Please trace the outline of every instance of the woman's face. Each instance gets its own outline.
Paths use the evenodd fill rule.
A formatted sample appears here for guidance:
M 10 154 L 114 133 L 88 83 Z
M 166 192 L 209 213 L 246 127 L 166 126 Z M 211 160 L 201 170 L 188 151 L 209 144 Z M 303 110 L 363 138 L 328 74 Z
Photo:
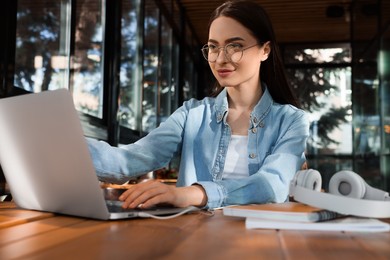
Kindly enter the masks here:
M 235 20 L 227 17 L 221 16 L 213 21 L 210 27 L 208 45 L 214 47 L 222 47 L 219 50 L 219 54 L 215 62 L 209 62 L 212 72 L 221 86 L 234 87 L 249 84 L 253 86 L 259 86 L 260 68 L 260 63 L 267 58 L 270 50 L 269 47 L 269 43 L 262 45 L 257 45 L 258 43 L 255 37 L 243 26 Z M 233 46 L 238 46 L 244 49 L 241 59 L 237 62 L 233 61 L 235 58 L 233 54 L 231 59 L 225 55 L 223 47 L 227 45 L 228 44 L 233 44 Z

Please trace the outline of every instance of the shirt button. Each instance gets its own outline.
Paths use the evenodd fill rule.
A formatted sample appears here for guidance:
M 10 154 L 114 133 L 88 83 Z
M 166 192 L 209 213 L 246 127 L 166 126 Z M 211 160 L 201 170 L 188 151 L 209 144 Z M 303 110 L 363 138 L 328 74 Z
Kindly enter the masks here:
M 263 128 L 264 126 L 264 122 L 263 121 L 259 123 L 259 127 Z
M 252 159 L 256 158 L 256 154 L 252 153 L 248 156 Z
M 253 128 L 252 131 L 252 133 L 257 133 L 257 128 Z
M 258 122 L 258 119 L 255 117 L 254 116 L 253 122 L 256 123 Z

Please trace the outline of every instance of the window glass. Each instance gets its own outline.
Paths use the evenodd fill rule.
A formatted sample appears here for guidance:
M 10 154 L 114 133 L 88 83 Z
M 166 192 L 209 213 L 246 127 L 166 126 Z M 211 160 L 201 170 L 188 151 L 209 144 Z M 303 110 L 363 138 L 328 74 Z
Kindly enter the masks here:
M 385 154 L 390 155 L 390 29 L 388 29 L 384 35 L 382 41 L 380 53 L 379 57 L 380 61 L 379 67 L 382 85 L 381 91 L 382 101 L 383 128 L 383 150 Z
M 183 75 L 184 84 L 185 85 L 181 86 L 183 93 L 183 100 L 187 100 L 194 97 L 197 97 L 197 87 L 196 89 L 197 83 L 197 72 L 193 57 L 199 55 L 199 44 L 195 44 L 196 41 L 190 26 L 186 22 L 186 38 L 185 65 L 185 69 Z
M 359 0 L 353 5 L 352 14 L 354 18 L 352 26 L 353 56 L 353 77 L 352 81 L 353 89 L 353 133 L 354 137 L 353 141 L 355 157 L 354 158 L 354 170 L 375 187 L 379 187 L 383 185 L 381 174 L 381 165 L 380 161 L 381 147 L 381 100 L 383 100 L 380 91 L 380 81 L 378 68 L 379 62 L 378 58 L 380 45 L 379 39 L 374 36 L 378 33 L 378 17 L 375 15 L 367 15 L 366 11 L 372 9 L 376 5 L 378 1 L 372 0 Z
M 350 67 L 344 68 L 327 68 L 319 67 L 315 68 L 287 69 L 291 85 L 297 90 L 303 108 L 308 111 L 311 124 L 310 131 L 311 135 L 308 141 L 308 154 L 352 154 L 351 122 L 352 118 L 351 103 L 351 81 L 350 83 L 351 72 Z
M 55 0 L 48 0 L 44 1 L 39 5 L 28 0 L 18 0 L 16 40 L 14 86 L 24 89 L 31 92 L 38 92 L 50 89 L 69 88 L 69 68 L 68 70 L 70 47 L 69 49 L 70 35 L 70 0 L 57 1 Z
M 103 110 L 102 66 L 103 29 L 102 26 L 102 4 L 101 0 L 78 0 L 76 8 L 75 21 L 75 30 L 74 38 L 75 44 L 71 67 L 73 72 L 71 75 L 71 84 L 73 88 L 74 102 L 77 109 L 87 114 L 102 118 Z
M 159 11 L 154 1 L 146 1 L 145 4 L 144 33 L 144 41 L 143 74 L 143 94 L 142 107 L 143 111 L 142 116 L 142 132 L 149 132 L 157 126 L 157 110 L 158 102 L 157 98 L 158 88 L 158 78 L 159 56 L 158 54 L 159 40 L 158 34 L 159 30 Z
M 185 68 L 184 79 L 184 86 L 182 86 L 183 96 L 183 100 L 188 100 L 193 97 L 196 97 L 196 87 L 195 89 L 197 75 L 192 58 L 189 52 L 186 52 Z
M 320 171 L 323 179 L 323 188 L 327 188 L 328 182 L 332 175 L 339 170 L 353 170 L 353 165 L 352 156 L 353 152 L 352 127 L 352 101 L 351 78 L 351 69 L 349 62 L 351 58 L 350 49 L 342 46 L 338 47 L 331 46 L 330 48 L 308 49 L 302 48 L 294 49 L 290 47 L 285 49 L 292 52 L 286 51 L 285 55 L 291 63 L 287 65 L 287 71 L 289 82 L 296 91 L 300 100 L 303 109 L 308 112 L 310 123 L 310 134 L 307 144 L 306 154 L 309 167 L 314 168 Z
M 364 176 L 373 175 L 379 175 L 380 164 L 380 160 L 379 156 L 381 148 L 381 127 L 380 104 L 379 100 L 380 96 L 380 90 L 379 83 L 376 51 L 377 43 L 375 43 L 376 47 L 371 49 L 364 46 L 370 46 L 366 44 L 360 45 L 356 44 L 356 53 L 361 53 L 364 55 L 359 55 L 353 69 L 354 74 L 353 81 L 354 92 L 353 93 L 353 108 L 354 118 L 353 122 L 354 138 L 354 148 L 356 157 L 354 166 L 356 172 Z
M 18 4 L 15 68 L 14 86 L 33 92 L 37 92 L 62 88 L 68 88 L 73 91 L 75 105 L 78 110 L 102 118 L 102 85 L 101 80 L 102 34 L 102 5 L 100 0 L 78 0 L 74 15 L 71 11 L 71 0 L 64 0 L 60 1 L 50 0 L 42 1 L 42 5 L 27 0 L 20 0 Z M 71 30 L 71 18 L 73 14 L 75 18 L 74 31 Z M 74 40 L 74 55 L 70 58 L 72 40 Z
M 161 56 L 160 54 L 161 66 L 160 68 L 161 72 L 161 76 L 159 80 L 159 92 L 158 90 L 159 98 L 158 115 L 157 122 L 157 126 L 163 121 L 170 115 L 172 111 L 171 104 L 171 99 L 172 95 L 175 91 L 172 80 L 172 30 L 170 26 L 164 17 L 162 17 L 161 28 Z
M 120 89 L 119 116 L 118 116 L 120 125 L 124 126 L 131 129 L 139 131 L 141 127 L 140 120 L 142 106 L 141 101 L 142 96 L 141 79 L 140 75 L 141 71 L 139 50 L 142 45 L 142 37 L 140 37 L 140 27 L 139 23 L 140 15 L 140 0 L 130 0 L 123 2 L 122 13 L 122 32 L 121 53 L 120 76 Z
M 386 173 L 390 173 L 390 29 L 389 27 L 382 37 L 381 48 L 379 56 L 379 61 L 380 63 L 379 68 L 382 85 L 381 88 L 381 96 L 382 108 L 381 112 L 382 118 L 382 124 L 381 124 L 383 128 L 382 133 L 382 148 L 381 155 L 382 153 L 381 164 L 382 172 Z M 390 183 L 388 183 L 386 188 L 390 188 Z M 388 182 L 390 182 L 389 178 L 388 176 Z M 389 7 L 390 3 L 387 3 Z
M 340 45 L 335 47 L 325 48 L 302 48 L 286 47 L 285 52 L 284 58 L 286 64 L 303 63 L 314 63 L 318 64 L 319 63 L 347 63 L 351 62 L 351 55 L 349 46 Z
M 180 46 L 176 38 L 173 38 L 172 62 L 172 67 L 171 88 L 171 112 L 173 112 L 178 108 L 179 104 L 178 95 L 179 97 L 179 54 Z

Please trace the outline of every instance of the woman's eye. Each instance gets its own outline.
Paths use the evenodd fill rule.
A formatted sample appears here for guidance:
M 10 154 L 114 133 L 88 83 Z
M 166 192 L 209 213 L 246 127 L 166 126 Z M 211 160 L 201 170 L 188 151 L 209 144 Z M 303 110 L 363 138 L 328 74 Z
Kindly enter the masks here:
M 237 43 L 232 43 L 228 45 L 227 48 L 228 52 L 234 52 L 241 51 L 242 49 L 242 45 Z
M 233 43 L 229 44 L 229 47 L 232 49 L 241 49 L 242 47 L 242 45 L 238 43 Z
M 208 47 L 210 51 L 213 51 L 217 49 L 217 46 L 210 44 L 209 43 Z
M 232 46 L 234 48 L 242 48 L 242 45 L 238 43 L 231 43 L 230 46 Z

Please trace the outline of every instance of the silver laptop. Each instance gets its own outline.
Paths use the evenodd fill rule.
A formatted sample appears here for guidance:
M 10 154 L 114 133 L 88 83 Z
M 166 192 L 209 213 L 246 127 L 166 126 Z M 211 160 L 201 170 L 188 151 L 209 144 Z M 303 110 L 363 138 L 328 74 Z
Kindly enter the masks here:
M 140 209 L 110 212 L 109 208 L 116 207 L 114 202 L 108 207 L 95 172 L 77 112 L 74 107 L 72 96 L 67 89 L 53 90 L 39 93 L 0 99 L 0 163 L 2 167 L 14 201 L 21 208 L 51 212 L 76 216 L 99 219 L 118 219 L 173 214 L 191 210 L 187 208 L 162 207 L 145 210 Z

